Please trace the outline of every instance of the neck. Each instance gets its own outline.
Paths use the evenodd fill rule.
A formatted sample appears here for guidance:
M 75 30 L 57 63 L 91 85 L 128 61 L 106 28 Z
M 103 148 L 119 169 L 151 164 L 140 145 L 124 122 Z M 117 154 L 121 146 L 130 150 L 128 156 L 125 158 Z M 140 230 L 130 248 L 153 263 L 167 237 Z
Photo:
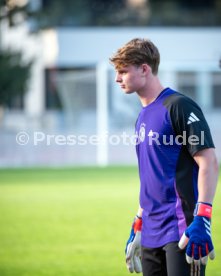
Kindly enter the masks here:
M 155 100 L 163 90 L 164 88 L 161 84 L 158 78 L 158 77 L 155 76 L 152 80 L 149 80 L 147 85 L 141 91 L 137 91 L 137 94 L 140 100 L 143 107 L 147 106 Z

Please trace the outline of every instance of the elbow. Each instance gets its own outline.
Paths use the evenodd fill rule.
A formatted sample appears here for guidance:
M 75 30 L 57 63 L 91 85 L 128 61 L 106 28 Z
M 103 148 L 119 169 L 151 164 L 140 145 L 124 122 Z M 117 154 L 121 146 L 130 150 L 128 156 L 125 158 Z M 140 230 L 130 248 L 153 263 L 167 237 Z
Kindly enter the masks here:
M 218 178 L 219 170 L 219 164 L 216 156 L 215 151 L 213 148 L 209 148 L 201 151 L 196 154 L 194 158 L 196 162 L 201 169 L 203 171 L 207 174 L 209 171 L 213 176 Z
M 210 174 L 214 174 L 213 175 L 218 177 L 219 171 L 219 165 L 215 152 L 214 148 L 209 148 L 204 150 L 203 150 L 196 153 L 194 157 L 194 159 L 201 170 L 205 172 L 206 173 L 210 172 Z

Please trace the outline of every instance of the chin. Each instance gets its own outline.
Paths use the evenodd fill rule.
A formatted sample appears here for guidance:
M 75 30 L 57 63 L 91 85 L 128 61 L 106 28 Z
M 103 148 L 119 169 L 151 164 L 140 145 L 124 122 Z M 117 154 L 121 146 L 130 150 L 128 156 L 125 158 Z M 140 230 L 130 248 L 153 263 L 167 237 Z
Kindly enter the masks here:
M 124 89 L 123 90 L 123 92 L 126 94 L 130 94 L 135 92 L 130 90 Z

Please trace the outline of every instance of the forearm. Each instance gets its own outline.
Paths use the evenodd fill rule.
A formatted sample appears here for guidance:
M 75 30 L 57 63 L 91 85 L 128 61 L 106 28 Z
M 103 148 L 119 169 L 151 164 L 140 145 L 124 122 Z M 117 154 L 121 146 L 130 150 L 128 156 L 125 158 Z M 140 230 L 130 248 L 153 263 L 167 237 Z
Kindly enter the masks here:
M 198 179 L 198 202 L 205 202 L 210 203 L 212 204 L 214 197 L 216 189 L 218 177 L 218 164 L 213 149 L 210 149 L 203 151 L 195 156 L 195 160 L 198 164 L 199 168 Z
M 198 198 L 198 202 L 207 202 L 212 204 L 214 197 L 216 189 L 217 184 L 218 174 L 216 170 L 214 169 L 210 169 L 206 168 L 208 169 L 201 169 L 199 170 L 198 183 L 198 190 L 199 194 Z

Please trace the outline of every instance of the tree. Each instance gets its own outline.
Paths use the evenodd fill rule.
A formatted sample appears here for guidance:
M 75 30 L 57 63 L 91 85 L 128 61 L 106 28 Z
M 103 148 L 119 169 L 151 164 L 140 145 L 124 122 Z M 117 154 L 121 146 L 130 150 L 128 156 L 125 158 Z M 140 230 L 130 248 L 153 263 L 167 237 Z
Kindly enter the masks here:
M 10 102 L 15 96 L 22 95 L 26 92 L 27 84 L 30 73 L 31 66 L 32 62 L 24 63 L 22 60 L 22 52 L 16 51 L 11 51 L 6 49 L 2 49 L 1 44 L 1 37 L 0 39 L 0 106 L 7 106 Z M 14 20 L 16 13 L 25 13 L 25 8 L 15 5 L 9 5 L 8 2 L 13 3 L 16 1 L 3 1 L 1 0 L 0 5 L 0 10 L 1 14 L 0 17 L 0 21 L 7 19 L 11 27 L 15 24 Z
M 27 64 L 22 64 L 22 53 L 20 52 L 1 51 L 0 54 L 0 106 L 5 106 L 9 103 L 11 99 L 17 95 L 23 95 L 26 91 L 27 86 L 27 82 L 29 78 L 30 73 L 31 61 Z

